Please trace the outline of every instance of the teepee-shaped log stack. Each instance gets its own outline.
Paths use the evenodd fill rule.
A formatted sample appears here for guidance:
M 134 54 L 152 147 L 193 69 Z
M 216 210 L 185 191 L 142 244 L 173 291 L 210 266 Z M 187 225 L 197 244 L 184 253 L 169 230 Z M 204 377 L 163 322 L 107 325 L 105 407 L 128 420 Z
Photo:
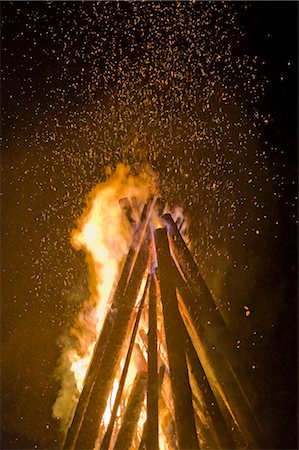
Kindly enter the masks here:
M 65 450 L 123 449 L 136 448 L 154 450 L 161 448 L 186 450 L 205 449 L 263 448 L 261 431 L 253 412 L 252 401 L 254 395 L 241 363 L 236 357 L 231 336 L 197 267 L 175 223 L 169 214 L 159 215 L 158 200 L 154 198 L 144 206 L 138 225 L 134 224 L 133 239 L 111 303 L 111 308 L 105 319 L 73 418 L 64 443 Z M 130 214 L 129 200 L 122 201 L 124 214 Z M 112 395 L 116 378 L 117 382 L 116 393 Z M 133 377 L 128 386 L 128 381 L 133 372 Z M 107 417 L 107 405 L 111 403 Z M 130 372 L 134 360 L 134 371 Z M 153 224 L 159 223 L 155 230 Z

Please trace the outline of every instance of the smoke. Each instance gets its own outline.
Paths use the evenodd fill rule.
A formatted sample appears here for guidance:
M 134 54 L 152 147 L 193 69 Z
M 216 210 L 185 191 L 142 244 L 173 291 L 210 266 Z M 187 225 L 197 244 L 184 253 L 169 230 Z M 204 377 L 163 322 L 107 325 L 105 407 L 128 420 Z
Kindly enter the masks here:
M 119 163 L 113 174 L 111 169 L 107 168 L 107 175 L 111 175 L 106 181 L 97 185 L 88 196 L 85 209 L 77 222 L 77 227 L 71 232 L 71 243 L 74 248 L 85 252 L 89 276 L 89 298 L 85 300 L 82 307 L 74 321 L 73 327 L 64 335 L 60 337 L 59 343 L 63 350 L 55 374 L 61 386 L 58 396 L 53 407 L 53 416 L 60 420 L 62 430 L 66 429 L 70 422 L 74 409 L 83 386 L 85 376 L 89 365 L 96 340 L 100 332 L 109 304 L 110 296 L 121 269 L 121 265 L 128 251 L 132 232 L 132 224 L 137 220 L 142 206 L 148 198 L 156 193 L 156 181 L 152 170 L 147 166 L 142 167 L 138 175 L 132 174 L 130 167 Z M 125 214 L 126 205 L 121 209 L 120 200 L 126 198 L 130 201 L 128 205 L 133 204 L 132 214 Z

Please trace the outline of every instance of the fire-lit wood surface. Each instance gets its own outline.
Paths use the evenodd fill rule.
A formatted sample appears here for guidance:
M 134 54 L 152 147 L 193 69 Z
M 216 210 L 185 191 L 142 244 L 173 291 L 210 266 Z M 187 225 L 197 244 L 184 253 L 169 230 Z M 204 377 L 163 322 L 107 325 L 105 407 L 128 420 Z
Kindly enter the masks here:
M 254 448 L 262 438 L 250 405 L 247 401 L 247 382 L 242 385 L 242 368 L 236 373 L 233 368 L 236 364 L 229 349 L 230 337 L 229 332 L 198 269 L 171 215 L 160 215 L 163 208 L 154 200 L 142 212 L 139 226 L 131 219 L 132 211 L 127 200 L 122 202 L 124 214 L 130 215 L 129 220 L 134 230 L 134 237 L 117 287 L 114 294 L 111 308 L 106 317 L 78 405 L 64 445 L 65 450 L 129 448 L 136 445 L 141 449 L 158 450 L 163 441 L 163 448 L 194 449 L 198 448 L 231 449 L 243 446 Z M 118 373 L 117 389 L 107 426 L 102 420 Z M 135 379 L 131 387 L 126 384 L 133 358 L 136 366 Z M 119 373 L 120 361 L 125 352 L 124 343 L 131 326 L 131 334 L 123 368 Z M 142 295 L 136 315 L 134 309 L 137 297 Z M 147 321 L 148 335 L 143 329 Z M 163 227 L 158 226 L 159 220 Z

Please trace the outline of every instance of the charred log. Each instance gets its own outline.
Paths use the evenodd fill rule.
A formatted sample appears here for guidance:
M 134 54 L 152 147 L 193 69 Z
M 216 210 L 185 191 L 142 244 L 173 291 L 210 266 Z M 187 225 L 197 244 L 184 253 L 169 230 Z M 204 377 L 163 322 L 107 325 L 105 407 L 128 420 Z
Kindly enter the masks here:
M 155 275 L 150 286 L 149 301 L 149 321 L 148 344 L 148 375 L 147 398 L 147 436 L 146 440 L 148 449 L 154 450 L 158 450 L 159 446 L 158 437 L 158 377 L 157 366 L 158 362 L 157 353 L 157 321 L 156 300 L 157 292 Z
M 103 330 L 98 341 L 98 347 L 101 352 L 98 359 L 98 375 L 95 380 L 88 404 L 83 419 L 82 424 L 75 447 L 78 450 L 83 448 L 92 450 L 98 435 L 99 428 L 105 409 L 108 397 L 111 390 L 117 367 L 120 363 L 122 351 L 135 301 L 141 286 L 142 279 L 148 262 L 147 245 L 140 251 L 133 274 L 124 295 L 119 299 L 114 299 L 117 309 L 116 313 L 114 313 L 112 324 L 109 317 L 104 322 Z
M 163 307 L 166 341 L 169 361 L 171 384 L 172 388 L 175 412 L 175 419 L 179 448 L 194 450 L 199 448 L 198 443 L 192 401 L 192 396 L 189 382 L 184 343 L 182 339 L 181 330 L 181 325 L 176 295 L 175 287 L 171 278 L 171 258 L 168 243 L 166 229 L 157 229 L 155 232 L 155 238 L 158 260 L 158 280 L 160 284 L 161 299 Z
M 182 283 L 178 286 L 183 300 L 182 307 L 189 334 L 191 334 L 200 358 L 209 379 L 211 386 L 216 386 L 225 406 L 230 412 L 236 424 L 240 429 L 248 445 L 253 448 L 263 447 L 263 436 L 254 414 L 251 399 L 255 397 L 252 388 L 248 381 L 241 364 L 236 362 L 231 337 L 210 293 L 194 261 L 190 252 L 170 215 L 165 213 L 161 218 L 167 227 L 171 251 L 186 281 L 185 287 Z
M 146 444 L 147 440 L 147 436 L 149 432 L 147 427 L 149 415 L 149 411 L 148 409 L 147 416 L 147 420 L 144 425 L 142 436 L 138 449 L 138 450 L 142 450 L 149 449 L 154 448 L 149 446 L 151 444 Z M 165 370 L 165 365 L 161 366 L 158 375 L 158 401 L 159 399 L 161 394 L 161 390 L 164 378 Z M 165 411 L 167 408 L 165 404 L 165 406 Z M 159 410 L 159 404 L 158 406 L 157 410 L 158 408 Z
M 128 402 L 123 419 L 123 420 L 115 445 L 115 449 L 126 450 L 130 448 L 130 445 L 133 439 L 144 400 L 146 392 L 147 376 L 147 372 L 138 372 L 136 375 Z
M 235 448 L 235 445 L 226 423 L 220 409 L 217 401 L 208 381 L 188 332 L 182 319 L 182 328 L 184 339 L 186 346 L 187 360 L 188 358 L 192 378 L 195 380 L 197 390 L 199 393 L 201 402 L 203 406 L 203 413 L 208 420 L 210 425 L 215 431 L 217 445 L 222 449 L 231 449 Z
M 68 431 L 64 445 L 65 450 L 72 450 L 76 448 L 92 449 L 96 440 L 99 427 L 105 408 L 106 403 L 120 357 L 123 341 L 125 337 L 136 298 L 141 285 L 142 279 L 148 263 L 148 244 L 143 244 L 143 248 L 139 249 L 143 242 L 155 201 L 155 198 L 149 206 L 145 205 L 141 217 L 139 226 L 135 234 L 114 296 L 113 307 L 106 317 L 92 360 L 76 410 L 72 423 Z
M 148 288 L 150 280 L 150 276 L 148 276 L 147 281 L 145 288 L 139 307 L 134 326 L 128 349 L 124 366 L 120 380 L 118 389 L 114 403 L 109 424 L 106 431 L 104 438 L 101 445 L 101 450 L 108 450 L 114 426 L 117 413 L 121 399 L 130 363 L 136 337 L 140 320 L 141 315 L 143 308 L 146 296 L 147 296 Z

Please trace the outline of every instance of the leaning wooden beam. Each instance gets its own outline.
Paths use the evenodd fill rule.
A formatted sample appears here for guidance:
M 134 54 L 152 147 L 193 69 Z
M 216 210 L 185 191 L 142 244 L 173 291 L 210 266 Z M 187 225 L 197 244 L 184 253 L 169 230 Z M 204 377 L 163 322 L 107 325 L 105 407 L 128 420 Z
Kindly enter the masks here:
M 158 361 L 157 354 L 157 318 L 156 303 L 157 289 L 156 285 L 157 281 L 154 275 L 150 286 L 149 299 L 149 321 L 148 344 L 148 375 L 147 398 L 147 421 L 146 425 L 147 429 L 146 448 L 153 450 L 159 450 L 158 429 L 158 376 L 157 365 Z
M 148 260 L 148 255 L 147 251 L 148 244 L 139 253 L 135 268 L 128 286 L 123 296 L 120 299 L 114 298 L 114 312 L 112 318 L 108 316 L 104 323 L 103 329 L 98 342 L 99 356 L 97 359 L 98 367 L 98 371 L 83 419 L 81 428 L 74 449 L 78 449 L 92 450 L 97 439 L 100 425 L 106 406 L 110 390 L 111 391 L 117 368 L 120 362 L 123 346 L 127 333 L 133 308 L 140 288 Z
M 160 368 L 158 378 L 158 389 L 159 407 L 158 405 L 159 413 L 159 436 L 163 435 L 166 440 L 170 437 L 167 435 L 165 423 L 169 423 L 171 419 L 174 424 L 174 410 L 173 399 L 169 394 L 171 391 L 171 383 L 169 374 L 168 361 L 167 355 L 165 352 L 165 358 L 162 358 L 161 351 L 157 353 L 158 359 L 158 365 Z M 139 446 L 139 450 L 146 450 L 146 423 L 145 423 L 141 440 Z M 146 334 L 140 329 L 140 336 L 146 349 L 148 348 L 148 338 Z M 158 329 L 157 331 L 158 343 L 160 339 L 160 351 L 161 349 L 161 338 L 164 342 L 166 338 L 161 336 L 161 330 L 159 334 Z M 177 447 L 169 443 L 169 448 L 177 449 Z M 162 307 L 161 303 L 157 301 L 157 307 Z M 172 436 L 172 440 L 175 438 Z
M 187 307 L 193 319 L 195 325 L 201 330 L 203 342 L 210 346 L 216 346 L 226 357 L 233 364 L 236 357 L 232 349 L 232 342 L 230 334 L 224 321 L 205 282 L 202 277 L 198 268 L 194 261 L 192 256 L 179 231 L 170 214 L 164 214 L 161 219 L 162 223 L 166 224 L 171 252 L 183 276 L 186 281 L 185 285 L 176 278 L 177 285 L 183 293 L 188 303 Z M 245 379 L 244 384 L 248 384 Z
M 158 261 L 158 280 L 160 284 L 161 302 L 162 300 L 167 350 L 168 352 L 171 382 L 175 411 L 175 419 L 179 448 L 184 449 L 190 449 L 194 450 L 199 448 L 197 437 L 192 400 L 192 396 L 189 382 L 184 345 L 180 331 L 180 323 L 178 307 L 175 289 L 171 277 L 171 258 L 168 243 L 166 229 L 157 229 L 155 232 L 155 239 Z
M 240 430 L 243 439 L 250 448 L 264 448 L 263 439 L 258 424 L 247 403 L 244 399 L 244 393 L 237 382 L 224 355 L 217 349 L 217 346 L 207 345 L 203 337 L 203 333 L 194 324 L 192 316 L 188 310 L 185 302 L 180 302 L 180 309 L 190 335 L 210 384 L 217 399 L 223 415 L 228 419 L 228 413 L 235 425 L 235 428 Z M 233 435 L 234 440 L 238 434 L 237 430 Z
M 109 424 L 105 433 L 100 449 L 103 450 L 108 450 L 116 418 L 124 387 L 134 346 L 134 344 L 137 333 L 141 315 L 143 310 L 144 303 L 148 292 L 148 288 L 150 281 L 150 274 L 148 276 L 146 284 L 142 298 L 140 302 L 138 312 L 135 321 L 127 353 L 124 366 L 120 380 L 118 389 L 114 403 Z
M 218 352 L 215 348 L 209 352 L 203 344 L 198 330 L 194 327 L 187 310 L 184 304 L 179 306 L 190 336 L 193 342 L 195 348 L 208 379 L 210 385 L 216 398 L 226 422 L 237 430 L 231 434 L 236 442 L 236 435 L 242 435 L 242 446 L 246 445 L 250 448 L 265 448 L 256 444 L 256 424 L 254 423 L 246 404 L 244 407 L 244 400 L 238 386 L 235 382 L 231 374 L 227 368 L 226 362 L 222 354 Z
M 249 446 L 257 448 L 263 446 L 263 437 L 258 423 L 253 413 L 253 409 L 249 396 L 253 397 L 252 389 L 242 369 L 240 364 L 236 364 L 231 338 L 224 322 L 200 273 L 184 241 L 170 215 L 166 214 L 162 216 L 162 221 L 167 227 L 171 251 L 186 281 L 186 285 L 178 285 L 183 301 L 181 305 L 188 331 L 191 336 L 211 385 L 217 388 L 223 401 L 240 429 Z
M 201 448 L 208 449 L 222 449 L 215 439 L 215 436 L 212 429 L 208 427 L 207 418 L 202 414 L 201 406 L 198 401 L 197 397 L 193 396 L 193 405 L 195 413 L 195 419 L 198 436 L 199 441 Z M 192 387 L 192 382 L 191 385 Z
M 218 403 L 210 386 L 195 349 L 191 339 L 188 333 L 185 324 L 181 318 L 183 337 L 186 347 L 187 358 L 189 362 L 191 375 L 191 386 L 193 378 L 197 388 L 193 390 L 194 394 L 198 392 L 203 408 L 204 415 L 205 415 L 214 429 L 217 437 L 219 448 L 224 449 L 233 449 L 235 445 L 226 423 L 219 407 Z
M 192 294 L 192 300 L 188 305 L 195 323 L 202 331 L 202 339 L 207 341 L 208 346 L 217 346 L 218 350 L 224 355 L 231 368 L 232 374 L 235 378 L 241 389 L 245 389 L 244 398 L 250 408 L 252 408 L 251 402 L 255 394 L 241 365 L 236 363 L 236 356 L 234 350 L 234 345 L 230 333 L 198 268 L 190 252 L 170 214 L 164 214 L 161 219 L 162 223 L 166 224 L 171 251 L 187 283 L 187 288 Z M 182 285 L 180 289 L 185 289 Z
M 96 377 L 98 372 L 98 354 L 100 351 L 98 344 L 95 349 L 91 363 L 85 378 L 83 389 L 80 396 L 70 428 L 68 429 L 65 441 L 63 447 L 66 450 L 72 450 L 78 437 L 78 434 L 82 425 L 83 419 L 88 403 L 94 383 Z M 142 212 L 138 229 L 134 234 L 130 248 L 114 296 L 116 298 L 122 298 L 124 292 L 128 284 L 132 270 L 136 261 L 136 256 L 139 252 L 141 243 L 144 238 L 144 230 L 147 226 L 156 200 L 155 197 L 150 203 L 145 205 Z M 113 316 L 114 312 L 111 310 L 107 317 L 109 322 L 113 323 Z
M 144 207 L 139 226 L 133 240 L 126 263 L 123 269 L 122 274 L 114 295 L 112 307 L 105 319 L 94 353 L 90 368 L 87 374 L 83 389 L 72 425 L 64 446 L 65 450 L 82 449 L 93 449 L 103 414 L 105 410 L 107 400 L 121 355 L 122 344 L 125 338 L 134 306 L 148 262 L 148 243 L 144 242 L 145 234 L 153 207 L 153 201 L 149 207 Z
M 133 439 L 144 400 L 146 391 L 147 377 L 147 372 L 137 372 L 129 398 L 127 406 L 124 415 L 121 427 L 117 437 L 114 449 L 128 450 Z
M 142 436 L 139 445 L 138 450 L 152 449 L 151 448 L 153 447 L 149 447 L 146 445 L 148 429 L 147 426 L 149 414 L 149 412 L 147 412 L 147 419 L 144 425 L 143 430 Z M 165 370 L 165 365 L 161 366 L 158 375 L 158 400 L 159 400 L 161 393 L 162 386 L 164 378 Z M 167 408 L 165 404 L 165 409 Z M 148 404 L 148 400 L 147 398 L 147 402 Z
M 161 387 L 159 383 L 159 385 L 161 390 L 159 396 L 159 443 L 162 438 L 162 446 L 174 450 L 178 450 L 176 441 L 176 437 L 174 427 L 171 433 L 168 432 L 170 423 L 175 424 L 173 407 L 171 411 L 171 406 L 169 400 L 169 394 L 171 391 L 170 382 L 170 378 L 168 384 L 169 388 L 162 389 L 162 384 L 164 387 L 164 382 L 167 375 L 165 370 L 164 376 L 165 374 L 164 380 L 161 378 Z M 143 447 L 141 442 L 138 450 L 143 450 L 147 449 L 146 444 L 146 423 L 143 432 Z M 163 390 L 167 390 L 163 394 Z M 159 375 L 160 378 L 160 372 Z

